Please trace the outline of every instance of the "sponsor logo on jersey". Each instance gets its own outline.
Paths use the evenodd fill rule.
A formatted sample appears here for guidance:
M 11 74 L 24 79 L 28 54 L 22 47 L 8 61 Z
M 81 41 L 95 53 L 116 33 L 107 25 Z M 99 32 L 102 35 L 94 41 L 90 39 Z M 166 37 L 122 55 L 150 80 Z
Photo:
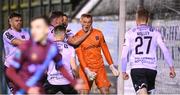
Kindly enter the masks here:
M 68 45 L 66 44 L 64 44 L 64 48 L 68 48 Z
M 5 34 L 9 40 L 11 40 L 15 37 L 12 35 L 8 32 L 5 33 Z

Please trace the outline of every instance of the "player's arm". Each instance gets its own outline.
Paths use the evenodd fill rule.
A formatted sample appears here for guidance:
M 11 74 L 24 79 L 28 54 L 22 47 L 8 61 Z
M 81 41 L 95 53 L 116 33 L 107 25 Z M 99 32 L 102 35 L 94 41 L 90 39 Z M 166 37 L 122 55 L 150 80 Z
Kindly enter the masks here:
M 157 43 L 161 50 L 162 50 L 164 57 L 166 61 L 169 66 L 170 70 L 170 77 L 174 78 L 175 76 L 175 72 L 172 58 L 165 44 L 162 39 L 161 35 L 158 31 L 157 34 Z
M 107 45 L 104 38 L 103 33 L 102 36 L 100 38 L 100 45 L 102 49 L 104 55 L 108 63 L 110 68 L 114 75 L 114 76 L 118 76 L 119 74 L 118 70 L 114 67 L 112 58 Z
M 127 63 L 127 58 L 130 46 L 130 37 L 128 32 L 126 32 L 125 37 L 125 38 L 122 50 L 121 59 L 122 68 L 122 72 L 126 73 L 126 69 L 127 65 L 128 61 Z
M 68 37 L 68 41 L 67 41 L 70 45 L 77 46 L 81 44 L 89 35 L 91 31 L 90 29 L 88 32 L 81 36 L 72 36 Z
M 21 45 L 24 41 L 19 39 L 15 39 L 17 38 L 14 39 L 10 42 L 15 46 Z
M 5 32 L 5 34 L 3 36 L 4 39 L 8 42 L 15 46 L 17 46 L 23 43 L 23 41 L 19 39 L 17 39 L 14 35 L 9 32 Z
M 102 37 L 100 39 L 100 45 L 102 49 L 104 55 L 109 65 L 112 65 L 113 63 L 113 61 L 110 53 L 107 45 L 104 39 L 104 38 L 103 34 Z
M 10 66 L 8 69 L 7 67 L 6 74 L 9 78 L 11 80 L 18 86 L 27 92 L 28 92 L 29 88 L 25 83 L 26 82 L 22 80 L 21 75 L 20 77 L 18 73 L 17 73 L 20 68 L 21 70 L 21 64 L 20 63 L 23 59 L 23 57 L 21 53 L 22 53 L 22 52 L 18 50 L 17 52 L 16 50 L 16 54 L 13 60 L 9 61 L 10 65 Z
M 15 46 L 17 46 L 23 43 L 23 41 L 19 39 L 16 38 L 13 34 L 9 32 L 5 32 L 5 34 L 3 36 L 4 39 L 8 42 Z
M 78 67 L 76 63 L 75 56 L 75 50 L 73 49 L 71 53 L 73 53 L 71 55 L 70 62 L 73 72 L 74 75 L 77 79 L 79 76 L 78 71 Z
M 78 71 L 78 67 L 76 63 L 75 57 L 71 57 L 70 62 L 73 72 L 74 75 L 77 79 L 79 76 Z
M 128 53 L 130 49 L 130 36 L 129 32 L 126 32 L 125 37 L 125 38 L 122 50 L 121 59 L 121 64 L 122 64 L 121 68 L 122 66 L 121 70 L 122 68 L 123 79 L 127 80 L 129 77 L 127 73 L 126 72 L 127 64 L 128 62 L 127 61 Z

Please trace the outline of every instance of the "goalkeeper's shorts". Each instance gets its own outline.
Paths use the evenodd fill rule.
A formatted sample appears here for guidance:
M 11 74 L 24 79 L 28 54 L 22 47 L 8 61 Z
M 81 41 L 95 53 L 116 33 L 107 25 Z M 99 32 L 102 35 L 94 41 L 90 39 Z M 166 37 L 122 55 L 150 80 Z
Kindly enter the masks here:
M 106 87 L 110 87 L 111 85 L 109 80 L 108 80 L 106 71 L 104 66 L 100 67 L 102 68 L 97 69 L 93 69 L 89 68 L 89 69 L 97 74 L 95 80 L 95 82 L 98 88 Z M 89 81 L 89 80 L 82 68 L 81 66 L 79 70 L 79 75 L 81 79 L 85 82 L 83 89 L 84 90 L 90 90 L 91 87 L 93 82 L 91 81 Z

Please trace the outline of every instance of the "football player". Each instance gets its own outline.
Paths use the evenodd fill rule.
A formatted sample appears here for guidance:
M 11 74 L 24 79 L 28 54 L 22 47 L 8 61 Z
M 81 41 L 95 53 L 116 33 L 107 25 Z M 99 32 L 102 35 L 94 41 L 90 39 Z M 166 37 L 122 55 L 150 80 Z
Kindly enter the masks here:
M 51 12 L 51 13 L 49 17 L 50 23 L 49 27 L 48 38 L 53 41 L 54 41 L 54 27 L 59 26 L 57 25 L 62 25 L 63 23 L 63 16 L 64 14 L 62 12 L 58 11 L 55 11 Z
M 142 8 L 141 8 L 137 11 L 136 16 L 136 20 L 137 26 L 134 27 L 127 31 L 125 35 L 125 41 L 122 52 L 122 59 L 121 57 L 122 67 L 123 77 L 124 79 L 128 79 L 129 77 L 127 73 L 126 74 L 127 58 L 129 51 L 131 51 L 129 62 L 131 66 L 131 76 L 135 91 L 138 92 L 136 93 L 142 95 L 146 95 L 149 93 L 154 93 L 155 85 L 155 80 L 157 72 L 157 63 L 156 52 L 157 46 L 159 46 L 163 53 L 166 61 L 167 61 L 168 64 L 170 69 L 170 77 L 173 78 L 174 78 L 176 74 L 175 73 L 173 62 L 169 52 L 164 43 L 160 33 L 152 27 L 148 25 L 149 13 L 146 9 Z
M 75 51 L 73 47 L 69 45 L 65 42 L 64 43 L 65 36 L 66 38 L 65 32 L 66 34 L 66 28 L 64 25 L 60 25 L 56 27 L 55 26 L 54 32 L 55 40 L 54 42 L 57 46 L 60 54 L 61 52 L 62 56 L 62 63 L 66 69 L 67 69 L 69 74 L 73 77 L 73 74 L 75 74 L 77 78 L 78 77 L 77 74 L 78 74 L 77 67 L 75 59 Z M 49 83 L 45 87 L 48 94 L 55 94 L 59 92 L 59 91 L 63 93 L 64 94 L 77 94 L 77 91 L 71 86 L 69 81 L 65 78 L 63 76 L 57 69 L 56 71 L 55 64 L 52 62 L 49 67 L 48 70 L 47 75 L 48 73 L 48 77 L 47 79 Z
M 55 27 L 59 25 L 65 25 L 67 28 L 68 22 L 68 18 L 66 18 L 67 16 L 65 18 L 65 14 L 61 13 L 63 12 L 57 11 L 55 11 L 51 13 L 49 18 L 50 20 L 49 32 L 48 37 L 50 40 L 54 41 L 54 27 Z M 78 38 L 74 37 L 74 35 L 67 30 L 68 31 L 67 34 L 67 39 L 66 40 L 68 43 L 69 44 L 73 46 L 78 46 L 81 42 L 85 40 L 90 33 L 90 32 L 85 33 L 84 35 Z
M 22 44 L 24 42 L 22 41 L 29 40 L 30 36 L 28 31 L 26 31 L 23 29 L 22 28 L 22 16 L 20 14 L 16 13 L 12 13 L 11 15 L 10 13 L 9 19 L 8 19 L 10 27 L 3 33 L 3 38 L 5 53 L 5 61 L 4 63 L 5 67 L 5 71 L 9 66 L 9 61 L 12 60 L 12 56 L 14 56 L 16 51 L 17 51 L 17 46 Z M 10 89 L 13 94 L 14 92 L 14 84 L 6 77 L 7 84 Z
M 106 94 L 109 93 L 110 82 L 109 81 L 107 77 L 107 73 L 106 73 L 102 55 L 101 54 L 101 49 L 108 63 L 110 68 L 115 76 L 118 76 L 119 73 L 117 69 L 114 67 L 112 59 L 106 43 L 102 32 L 99 30 L 92 27 L 93 19 L 91 15 L 87 14 L 83 14 L 80 20 L 82 25 L 82 29 L 75 35 L 76 38 L 80 37 L 90 31 L 90 35 L 76 48 L 76 52 L 80 63 L 80 67 L 79 74 L 80 78 L 85 82 L 85 87 L 84 85 L 82 93 L 89 93 L 90 90 L 93 82 L 95 79 L 95 84 L 96 82 L 97 86 L 102 94 Z

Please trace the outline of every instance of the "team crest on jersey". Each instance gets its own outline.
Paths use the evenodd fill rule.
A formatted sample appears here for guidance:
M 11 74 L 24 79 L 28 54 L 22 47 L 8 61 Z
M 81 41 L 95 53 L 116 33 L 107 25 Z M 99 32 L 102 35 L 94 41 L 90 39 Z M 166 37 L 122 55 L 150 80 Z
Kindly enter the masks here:
M 36 60 L 38 57 L 36 53 L 32 53 L 31 55 L 31 59 L 34 60 Z
M 99 36 L 96 36 L 95 39 L 98 40 L 99 40 Z
M 64 44 L 64 48 L 68 48 L 68 45 L 66 44 Z
M 25 35 L 20 36 L 23 38 L 21 39 L 25 39 Z

